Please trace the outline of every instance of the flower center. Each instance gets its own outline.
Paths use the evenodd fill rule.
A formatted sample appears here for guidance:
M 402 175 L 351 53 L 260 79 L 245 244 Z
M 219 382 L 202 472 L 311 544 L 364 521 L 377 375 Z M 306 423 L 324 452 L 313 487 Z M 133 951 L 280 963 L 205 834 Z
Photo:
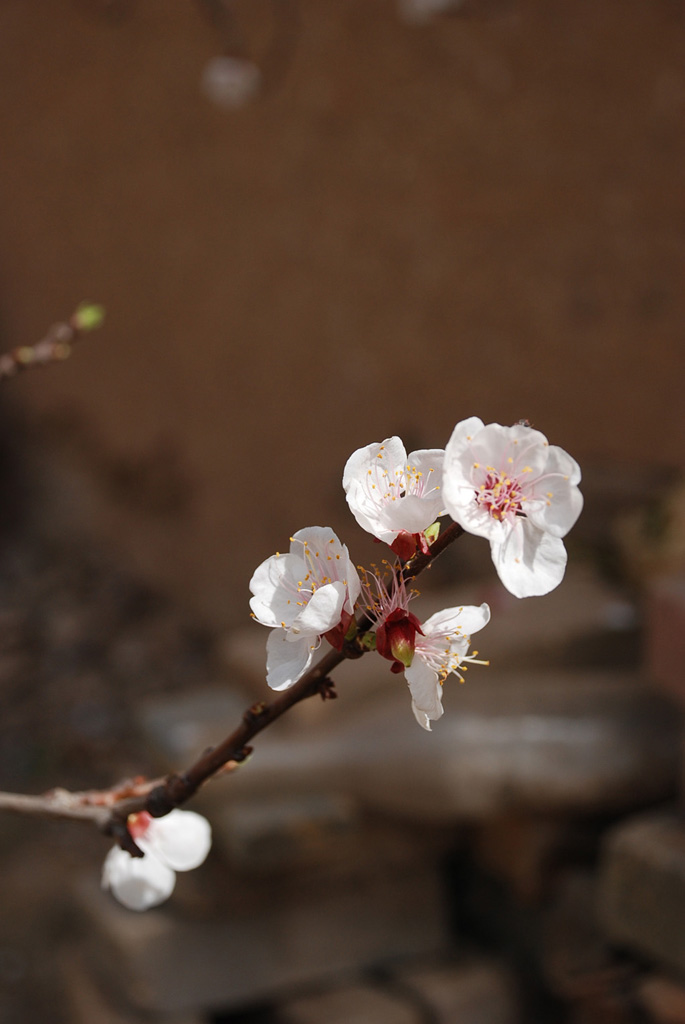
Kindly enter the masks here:
M 358 565 L 361 579 L 361 595 L 363 608 L 368 617 L 377 624 L 387 619 L 390 614 L 399 609 L 406 613 L 410 601 L 419 594 L 415 589 L 407 590 L 406 583 L 399 569 L 399 563 L 392 564 L 386 559 L 382 559 L 382 568 L 372 564 L 373 573 Z
M 438 681 L 442 687 L 448 675 L 454 673 L 462 684 L 466 682 L 463 673 L 467 671 L 468 663 L 487 666 L 490 662 L 478 659 L 478 651 L 474 650 L 471 654 L 466 653 L 471 638 L 466 636 L 458 630 L 454 633 L 445 635 L 441 638 L 425 636 L 417 637 L 415 646 L 415 650 L 426 663 L 431 668 L 438 674 Z
M 381 462 L 368 469 L 369 485 L 371 490 L 378 492 L 374 499 L 383 504 L 394 502 L 410 495 L 422 498 L 436 495 L 440 488 L 434 481 L 435 468 L 431 467 L 425 472 L 414 465 L 408 464 L 387 471 Z M 382 460 L 385 445 L 380 447 L 377 459 Z
M 481 484 L 476 493 L 477 502 L 495 519 L 499 521 L 525 515 L 522 509 L 522 504 L 525 500 L 520 483 L 517 479 L 507 475 L 498 473 L 491 467 L 487 467 L 488 471 L 485 481 Z
M 376 648 L 379 654 L 393 662 L 392 671 L 397 673 L 412 664 L 416 634 L 424 635 L 420 621 L 408 609 L 409 602 L 418 594 L 413 590 L 408 591 L 398 563 L 393 565 L 384 558 L 382 564 L 387 575 L 383 575 L 376 565 L 371 566 L 376 571 L 370 572 L 360 565 L 362 601 L 365 613 L 376 626 Z
M 301 556 L 308 571 L 302 579 L 297 581 L 297 592 L 306 599 L 303 603 L 307 603 L 311 596 L 316 592 L 317 588 L 328 584 L 339 579 L 334 562 L 340 560 L 340 554 L 327 551 L 313 550 L 307 541 L 297 539 L 297 543 L 302 544 Z M 334 539 L 329 539 L 328 545 L 335 545 Z M 290 539 L 295 542 L 295 537 Z
M 332 537 L 319 549 L 311 547 L 308 541 L 300 538 L 291 537 L 291 542 L 301 545 L 300 556 L 307 571 L 299 579 L 288 574 L 282 579 L 281 587 L 289 594 L 288 603 L 300 609 L 306 606 L 318 588 L 334 582 L 341 582 L 347 587 L 347 579 L 343 576 L 345 564 L 340 552 L 335 549 L 335 541 Z M 286 624 L 282 623 L 284 629 Z

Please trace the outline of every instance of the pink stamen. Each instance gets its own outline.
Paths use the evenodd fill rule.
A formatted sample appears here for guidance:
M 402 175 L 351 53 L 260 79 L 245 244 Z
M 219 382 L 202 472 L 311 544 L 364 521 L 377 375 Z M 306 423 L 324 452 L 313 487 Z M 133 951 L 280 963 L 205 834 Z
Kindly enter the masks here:
M 408 591 L 404 580 L 400 572 L 384 558 L 382 563 L 390 573 L 389 581 L 380 576 L 377 565 L 372 566 L 377 572 L 369 572 L 363 566 L 358 567 L 361 577 L 361 594 L 365 612 L 376 624 L 385 621 L 391 613 L 399 609 L 406 612 L 410 601 L 416 595 L 416 591 Z
M 522 489 L 519 481 L 505 474 L 497 474 L 493 472 L 489 472 L 484 483 L 480 486 L 476 494 L 477 502 L 495 519 L 500 521 L 513 518 L 518 515 L 525 515 L 522 508 Z

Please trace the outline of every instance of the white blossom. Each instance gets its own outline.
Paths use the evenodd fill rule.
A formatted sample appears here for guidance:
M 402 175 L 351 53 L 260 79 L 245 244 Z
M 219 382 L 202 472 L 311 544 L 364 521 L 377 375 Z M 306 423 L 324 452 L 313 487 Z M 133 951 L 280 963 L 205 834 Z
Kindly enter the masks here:
M 394 436 L 359 449 L 350 456 L 344 469 L 343 484 L 349 506 L 360 526 L 379 540 L 389 544 L 399 556 L 406 559 L 416 547 L 416 539 L 409 548 L 404 546 L 410 538 L 419 538 L 444 510 L 441 488 L 444 451 L 438 449 L 420 450 L 407 454 L 400 437 Z
M 404 673 L 411 695 L 413 712 L 420 725 L 427 730 L 431 729 L 430 723 L 443 716 L 442 687 L 447 676 L 454 673 L 464 682 L 461 670 L 466 668 L 466 663 L 489 664 L 477 659 L 478 651 L 468 654 L 472 634 L 489 623 L 490 610 L 487 604 L 447 608 L 433 615 L 423 624 L 408 608 L 410 602 L 418 593 L 407 589 L 402 575 L 396 568 L 388 581 L 379 574 L 363 571 L 362 596 L 366 612 L 376 627 L 376 650 L 384 657 L 392 662 L 391 671 Z
M 494 565 L 504 586 L 516 596 L 523 597 L 546 594 L 557 586 L 563 578 L 567 557 L 562 539 L 575 523 L 582 509 L 583 499 L 578 487 L 581 477 L 580 467 L 563 449 L 550 445 L 542 433 L 524 424 L 505 427 L 498 424 L 485 425 L 476 416 L 458 423 L 446 447 L 443 477 L 444 504 L 451 517 L 467 531 L 489 539 Z
M 298 531 L 291 539 L 289 553 L 272 555 L 258 567 L 250 582 L 252 615 L 258 622 L 272 628 L 267 643 L 267 682 L 273 689 L 282 690 L 296 682 L 308 668 L 322 636 L 334 632 L 340 634 L 339 627 L 343 624 L 345 629 L 351 620 L 360 589 L 359 577 L 346 548 L 329 527 L 310 527 Z M 331 642 L 337 646 L 341 636 L 331 637 Z
M 161 904 L 172 894 L 175 884 L 175 872 L 194 869 L 204 862 L 211 846 L 211 827 L 205 818 L 194 812 L 175 809 L 162 818 L 153 818 L 145 812 L 129 816 L 128 827 L 136 843 L 145 854 L 144 858 L 135 858 L 118 846 L 112 848 L 105 859 L 102 876 L 102 887 L 111 891 L 118 901 L 131 910 L 142 911 Z
M 430 730 L 430 723 L 443 715 L 442 698 L 443 683 L 449 674 L 454 673 L 463 682 L 461 671 L 467 663 L 488 664 L 477 659 L 478 651 L 468 654 L 472 634 L 485 626 L 490 621 L 490 609 L 486 603 L 479 606 L 464 606 L 445 609 L 433 615 L 422 624 L 421 632 L 416 635 L 414 657 L 411 663 L 404 671 L 412 698 L 412 709 L 417 720 L 423 728 Z

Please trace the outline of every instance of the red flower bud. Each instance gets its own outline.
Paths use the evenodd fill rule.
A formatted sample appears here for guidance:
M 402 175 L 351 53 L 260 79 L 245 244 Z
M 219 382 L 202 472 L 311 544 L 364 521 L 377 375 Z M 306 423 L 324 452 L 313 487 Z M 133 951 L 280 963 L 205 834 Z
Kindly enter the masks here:
M 431 554 L 429 541 L 425 532 L 410 533 L 401 529 L 397 534 L 394 540 L 390 546 L 392 551 L 404 562 L 409 561 L 419 549 L 425 555 Z
M 403 561 L 407 561 L 412 558 L 416 551 L 418 534 L 412 534 L 405 530 L 401 530 L 397 534 L 394 540 L 390 546 L 392 551 Z
M 412 663 L 415 646 L 415 637 L 417 632 L 423 635 L 420 621 L 415 615 L 401 608 L 397 608 L 389 614 L 383 623 L 376 630 L 376 644 L 378 653 L 387 659 L 392 661 L 391 671 L 395 673 L 401 672 Z

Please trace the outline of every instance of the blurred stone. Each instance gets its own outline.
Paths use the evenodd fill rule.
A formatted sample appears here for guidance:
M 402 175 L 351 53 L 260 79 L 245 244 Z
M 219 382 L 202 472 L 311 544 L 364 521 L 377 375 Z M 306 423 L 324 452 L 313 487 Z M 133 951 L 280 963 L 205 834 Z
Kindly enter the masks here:
M 546 984 L 553 993 L 568 1004 L 579 1006 L 612 989 L 624 987 L 619 983 L 625 979 L 625 968 L 614 964 L 606 939 L 597 922 L 597 884 L 596 873 L 588 868 L 566 868 L 555 881 L 553 894 L 549 895 L 541 917 L 541 965 Z
M 214 839 L 237 866 L 252 872 L 265 872 L 295 868 L 300 869 L 317 865 L 338 866 L 354 857 L 354 848 L 364 844 L 366 833 L 362 830 L 356 803 L 347 796 L 336 794 L 285 793 L 281 796 L 246 802 L 228 802 L 217 808 L 212 817 Z
M 659 974 L 653 974 L 648 976 L 640 983 L 638 991 L 638 1000 L 640 1004 L 647 1012 L 653 1024 L 685 1024 L 685 983 Z
M 201 755 L 209 747 L 215 745 L 238 726 L 250 702 L 248 697 L 235 689 L 213 687 L 187 693 L 158 696 L 143 702 L 136 711 L 139 726 L 145 735 L 153 744 L 167 769 L 180 770 Z
M 398 0 L 398 13 L 401 19 L 409 23 L 423 24 L 429 22 L 437 15 L 458 10 L 464 0 Z
M 179 1015 L 175 1013 L 158 1015 L 142 1014 L 138 1011 L 124 1005 L 120 991 L 115 989 L 106 993 L 99 986 L 89 966 L 87 959 L 77 947 L 66 947 L 58 959 L 69 1024 L 202 1024 L 203 1018 L 193 1013 Z
M 612 942 L 635 951 L 685 975 L 685 822 L 673 813 L 662 811 L 638 816 L 620 823 L 610 830 L 605 841 L 600 869 L 599 898 L 600 920 Z
M 664 576 L 674 574 L 682 575 L 685 571 L 685 479 L 670 474 L 671 479 L 663 482 L 661 487 L 645 490 L 637 507 L 625 511 L 616 519 L 613 532 L 620 551 L 622 569 L 631 583 L 643 587 Z
M 619 988 L 606 991 L 600 991 L 584 1000 L 579 1005 L 571 1007 L 568 1015 L 562 1018 L 570 1024 L 634 1024 L 638 1021 L 642 1024 L 656 1024 L 651 1019 L 645 1021 L 644 1015 L 640 1013 L 632 993 L 623 991 Z
M 519 1019 L 518 994 L 512 972 L 494 961 L 475 960 L 471 962 L 457 962 L 447 965 L 426 966 L 403 969 L 396 972 L 395 976 L 405 990 L 419 1000 L 433 1024 L 515 1024 Z
M 409 694 L 401 677 L 393 677 L 391 689 L 355 706 L 355 714 L 336 716 L 336 705 L 328 709 L 328 719 L 315 729 L 265 738 L 246 767 L 232 776 L 226 799 L 251 799 L 254 795 L 296 790 L 349 793 L 365 805 L 416 820 L 448 821 L 485 818 L 511 811 L 595 812 L 631 808 L 669 795 L 674 791 L 679 753 L 679 725 L 668 706 L 636 674 L 555 671 L 506 675 L 475 669 L 464 687 L 449 678 L 444 693 L 445 714 L 429 734 L 418 727 L 411 713 Z
M 538 901 L 547 890 L 552 861 L 579 831 L 578 822 L 562 818 L 543 816 L 504 814 L 485 822 L 475 836 L 475 855 L 482 867 L 507 883 L 516 898 L 525 903 Z
M 415 855 L 407 864 L 375 863 L 360 866 L 353 885 L 340 886 L 302 874 L 293 880 L 260 878 L 252 883 L 223 871 L 211 894 L 215 914 L 183 911 L 182 891 L 191 878 L 179 878 L 173 902 L 141 915 L 127 911 L 91 884 L 79 888 L 79 903 L 89 922 L 93 954 L 97 953 L 99 970 L 110 972 L 125 995 L 135 1006 L 158 1013 L 217 1008 L 224 1010 L 271 998 L 293 987 L 320 981 L 345 971 L 359 971 L 397 958 L 431 954 L 448 944 L 443 912 L 444 899 L 435 865 Z M 194 884 L 208 884 L 205 876 Z
M 19 608 L 9 607 L 3 607 L 0 603 L 0 655 L 5 656 L 15 654 L 21 655 L 26 636 L 26 622 L 27 616 L 26 611 Z
M 646 647 L 647 667 L 655 682 L 666 692 L 677 700 L 681 706 L 685 705 L 685 575 L 655 580 L 648 589 L 647 614 Z
M 484 600 L 489 603 L 493 614 L 490 623 L 475 639 L 483 657 L 487 657 L 493 667 L 519 669 L 534 667 L 558 667 L 593 666 L 627 667 L 635 662 L 630 643 L 639 623 L 635 606 L 622 591 L 603 580 L 594 567 L 586 563 L 577 562 L 568 567 L 562 584 L 543 598 L 520 600 L 510 594 L 496 581 L 489 587 L 475 589 L 471 594 L 459 597 L 454 593 L 451 604 L 479 603 Z M 438 604 L 435 599 L 444 595 L 430 595 L 429 600 L 435 603 L 435 610 L 449 604 Z
M 422 1024 L 424 1018 L 416 1008 L 406 1001 L 377 987 L 362 985 L 353 985 L 348 987 L 302 997 L 286 1003 L 278 1009 L 277 1024 L 371 1024 Z
M 391 873 L 410 872 L 417 862 L 437 867 L 449 846 L 454 843 L 454 831 L 424 825 L 418 834 L 412 822 L 385 818 L 375 813 L 361 813 L 360 806 L 347 795 L 306 792 L 298 789 L 282 798 L 257 796 L 249 802 L 229 800 L 211 810 L 215 845 L 230 861 L 232 867 L 250 876 L 287 876 L 290 884 L 297 878 L 322 883 L 355 885 L 366 877 L 370 869 Z

